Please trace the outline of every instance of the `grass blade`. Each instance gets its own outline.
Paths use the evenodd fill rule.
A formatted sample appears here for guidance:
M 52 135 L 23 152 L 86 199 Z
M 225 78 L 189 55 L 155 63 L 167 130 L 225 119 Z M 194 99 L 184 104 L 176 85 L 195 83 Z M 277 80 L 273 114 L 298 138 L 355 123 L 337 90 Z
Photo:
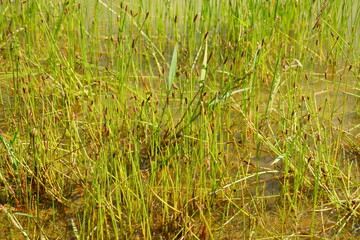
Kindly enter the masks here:
M 169 74 L 167 85 L 167 90 L 170 91 L 172 87 L 173 82 L 175 78 L 177 67 L 177 62 L 178 48 L 178 44 L 176 44 L 174 49 L 171 64 Z

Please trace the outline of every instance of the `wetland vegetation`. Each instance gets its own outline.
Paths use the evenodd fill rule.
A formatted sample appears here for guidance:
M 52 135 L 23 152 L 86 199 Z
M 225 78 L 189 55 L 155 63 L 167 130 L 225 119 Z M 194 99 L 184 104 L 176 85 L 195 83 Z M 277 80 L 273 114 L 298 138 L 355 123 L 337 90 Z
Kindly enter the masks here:
M 0 238 L 5 239 L 275 239 L 357 239 L 360 235 L 360 60 L 359 56 L 360 9 L 356 0 L 341 1 L 313 0 L 266 0 L 149 1 L 73 0 L 0 0 Z

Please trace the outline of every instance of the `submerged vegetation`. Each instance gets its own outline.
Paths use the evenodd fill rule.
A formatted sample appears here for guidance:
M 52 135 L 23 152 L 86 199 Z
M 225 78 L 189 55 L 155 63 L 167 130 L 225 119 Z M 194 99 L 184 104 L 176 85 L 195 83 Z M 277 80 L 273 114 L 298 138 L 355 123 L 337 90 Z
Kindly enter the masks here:
M 13 1 L 2 0 L 0 11 L 0 228 L 0 238 L 15 239 L 257 239 L 337 238 L 350 239 L 360 236 L 360 67 L 359 49 L 360 27 L 360 8 L 356 0 L 315 1 L 279 0 L 257 1 L 228 0 L 188 1 L 161 1 L 59 0 Z

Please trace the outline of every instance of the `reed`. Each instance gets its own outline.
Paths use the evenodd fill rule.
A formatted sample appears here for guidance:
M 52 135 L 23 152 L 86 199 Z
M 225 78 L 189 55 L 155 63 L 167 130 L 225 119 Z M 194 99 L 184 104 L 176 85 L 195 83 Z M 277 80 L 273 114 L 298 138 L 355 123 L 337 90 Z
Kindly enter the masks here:
M 359 41 L 360 13 L 357 1 L 220 1 L 126 1 L 39 0 L 35 1 L 2 1 L 0 19 L 0 175 L 1 237 L 9 239 L 163 239 L 186 239 L 355 238 L 359 235 L 359 162 L 360 158 L 359 125 Z

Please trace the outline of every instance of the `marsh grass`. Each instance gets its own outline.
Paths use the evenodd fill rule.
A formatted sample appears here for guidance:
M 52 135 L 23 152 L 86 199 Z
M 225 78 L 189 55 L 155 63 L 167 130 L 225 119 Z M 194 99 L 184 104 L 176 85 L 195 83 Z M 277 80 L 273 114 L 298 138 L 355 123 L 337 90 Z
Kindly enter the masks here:
M 1 150 L 0 175 L 1 237 L 11 239 L 211 239 L 311 238 L 356 238 L 359 234 L 359 157 L 359 88 L 359 7 L 356 1 L 190 1 L 90 1 L 39 1 L 2 1 L 0 11 L 0 104 Z

